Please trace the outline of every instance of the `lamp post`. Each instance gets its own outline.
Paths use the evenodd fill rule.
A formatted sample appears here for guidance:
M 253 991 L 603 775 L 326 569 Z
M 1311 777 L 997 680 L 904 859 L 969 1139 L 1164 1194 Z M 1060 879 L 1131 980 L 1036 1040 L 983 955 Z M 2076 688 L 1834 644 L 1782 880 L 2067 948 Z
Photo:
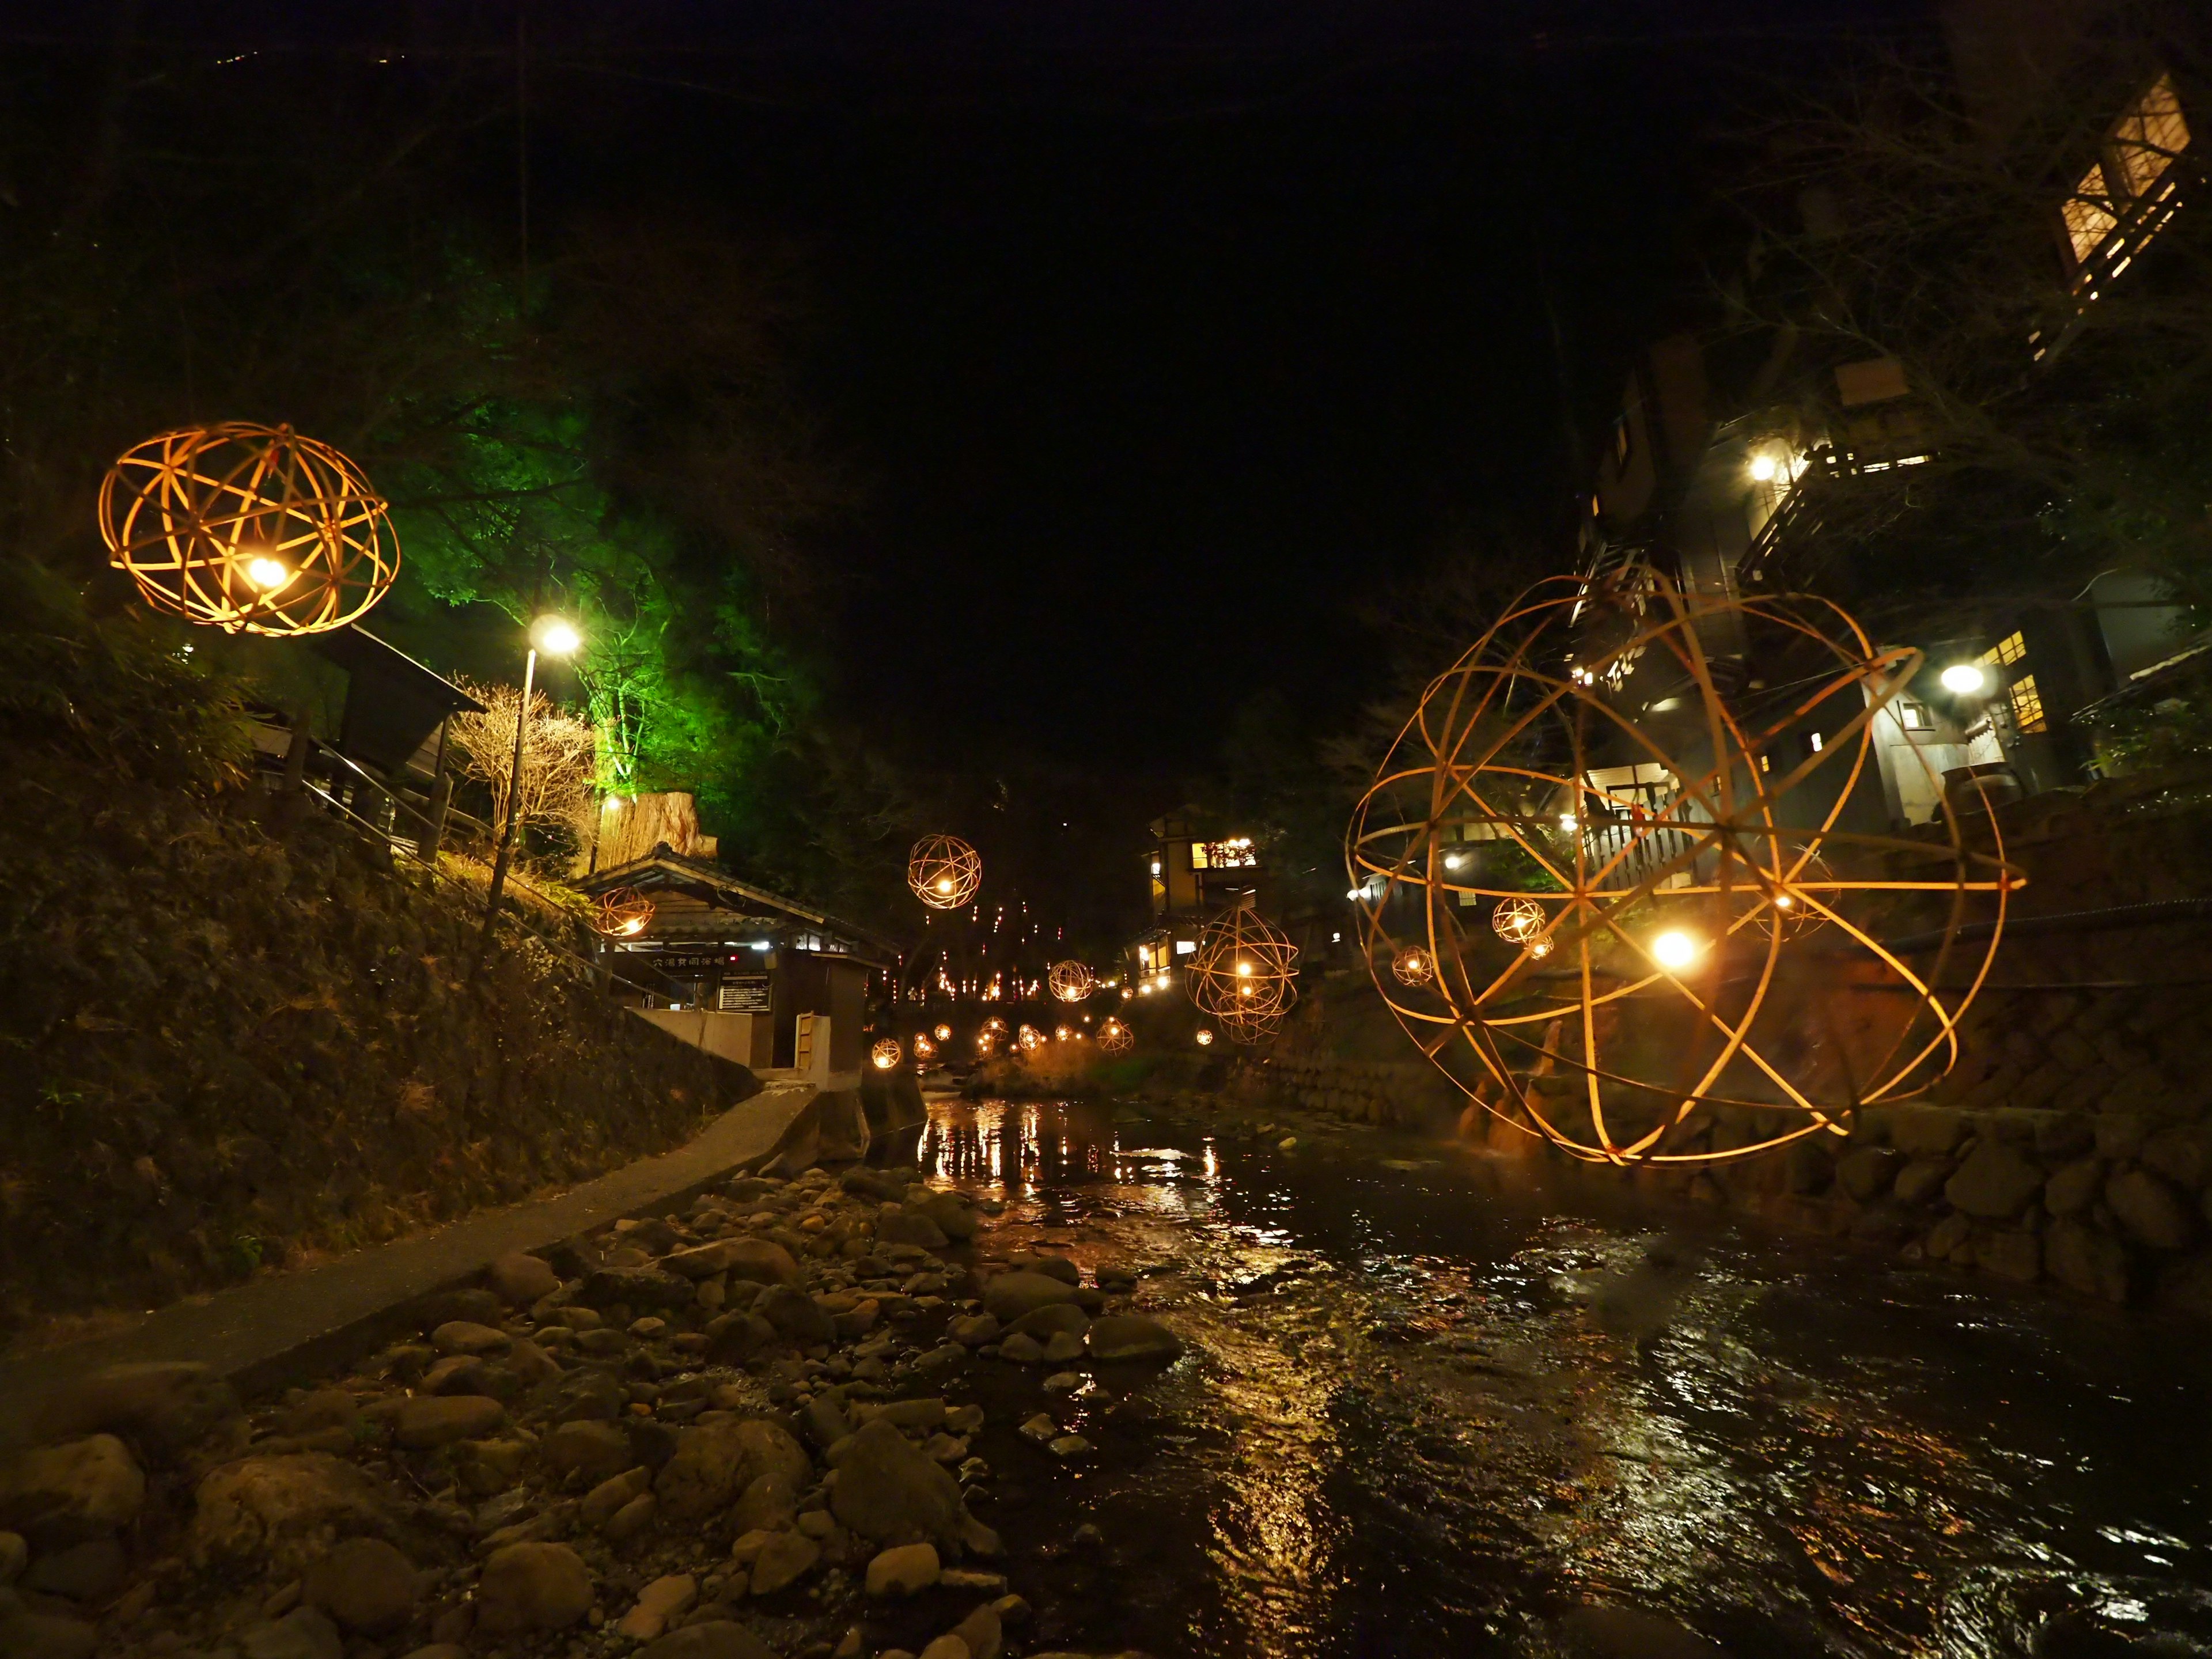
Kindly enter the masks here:
M 550 615 L 539 617 L 532 626 L 524 684 L 517 714 L 517 726 L 509 783 L 509 799 L 489 887 L 484 929 L 487 946 L 499 908 L 518 830 L 526 726 L 534 686 L 534 671 L 541 650 L 549 657 L 567 658 L 581 647 L 581 638 L 575 628 L 563 618 Z

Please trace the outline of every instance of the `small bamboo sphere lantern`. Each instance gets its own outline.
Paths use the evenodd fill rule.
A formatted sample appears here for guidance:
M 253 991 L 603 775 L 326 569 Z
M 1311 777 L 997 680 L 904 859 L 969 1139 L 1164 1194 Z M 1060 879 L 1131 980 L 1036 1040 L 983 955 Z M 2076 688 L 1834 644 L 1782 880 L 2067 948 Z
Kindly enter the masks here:
M 1433 982 L 1436 973 L 1434 959 L 1426 950 L 1418 947 L 1407 947 L 1398 951 L 1392 961 L 1392 972 L 1401 983 L 1413 988 Z
M 988 1018 L 984 1024 L 983 1030 L 994 1036 L 1003 1036 L 1007 1031 L 1008 1028 L 1006 1021 L 1003 1018 L 994 1015 Z
M 1195 1033 L 1194 1040 L 1200 1047 L 1210 1047 L 1214 1040 L 1214 1033 L 1209 1029 L 1200 1027 Z
M 953 1029 L 949 1024 L 939 1024 L 934 1029 L 933 1036 L 940 1042 L 950 1041 L 954 1035 Z
M 889 1070 L 897 1066 L 903 1057 L 903 1050 L 901 1043 L 895 1037 L 886 1036 L 878 1040 L 872 1046 L 871 1052 L 872 1061 L 878 1069 Z
M 936 1051 L 936 1045 L 926 1033 L 917 1033 L 912 1041 L 911 1048 L 915 1058 L 920 1060 L 926 1060 L 934 1057 Z
M 1221 1021 L 1264 1021 L 1279 1018 L 1296 1001 L 1295 959 L 1298 951 L 1287 936 L 1261 918 L 1248 902 L 1240 902 L 1206 924 L 1188 963 L 1184 985 L 1194 1003 Z
M 1520 945 L 1539 957 L 1549 952 L 1550 942 L 1542 936 L 1548 919 L 1543 905 L 1534 897 L 1515 896 L 1500 900 L 1492 913 L 1491 926 L 1498 938 L 1509 944 Z
M 1025 1053 L 1033 1052 L 1042 1045 L 1044 1039 L 1036 1029 L 1026 1023 L 1019 1027 L 1016 1038 L 1017 1044 Z
M 969 844 L 956 836 L 937 834 L 920 839 L 910 851 L 908 875 L 910 890 L 926 904 L 937 909 L 956 909 L 970 902 L 981 884 L 981 854 Z
M 1111 1054 L 1119 1054 L 1130 1052 L 1135 1045 L 1135 1036 L 1133 1030 L 1117 1019 L 1109 1018 L 1098 1029 L 1097 1040 L 1101 1051 Z
M 1085 1000 L 1097 990 L 1097 975 L 1085 963 L 1070 959 L 1053 964 L 1048 972 L 1048 988 L 1057 1000 L 1071 1003 Z
M 113 567 L 128 574 L 150 606 L 195 623 L 280 637 L 331 631 L 350 624 L 379 604 L 396 577 L 400 554 L 386 503 L 354 463 L 333 448 L 280 427 L 234 422 L 164 432 L 119 456 L 100 486 L 97 513 Z
M 975 1046 L 979 1057 L 988 1058 L 994 1051 L 997 1040 L 997 1033 L 986 1030 L 978 1032 L 975 1039 Z
M 655 913 L 655 902 L 634 888 L 622 887 L 611 890 L 600 896 L 597 913 L 590 923 L 594 931 L 605 937 L 614 939 L 633 937 L 643 932 Z

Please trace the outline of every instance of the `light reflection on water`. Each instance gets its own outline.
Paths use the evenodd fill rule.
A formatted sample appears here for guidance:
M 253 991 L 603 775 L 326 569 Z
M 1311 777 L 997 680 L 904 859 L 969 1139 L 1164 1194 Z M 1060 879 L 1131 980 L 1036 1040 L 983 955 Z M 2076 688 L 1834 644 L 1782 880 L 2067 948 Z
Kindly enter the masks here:
M 1281 1154 L 1231 1138 L 1093 1107 L 937 1102 L 921 1144 L 924 1168 L 1006 1201 L 1008 1243 L 1035 1236 L 1087 1264 L 1110 1258 L 1147 1267 L 1140 1302 L 1181 1332 L 1193 1352 L 1164 1374 L 1102 1378 L 1070 1419 L 1099 1449 L 1080 1474 L 1036 1477 L 1036 1501 L 1008 1534 L 1040 1601 L 1039 1645 L 1263 1656 L 1565 1653 L 1571 1608 L 1590 1601 L 1648 1610 L 1703 1632 L 1738 1654 L 2080 1655 L 2212 1652 L 2201 1450 L 2191 1426 L 2206 1369 L 2202 1346 L 2135 1316 L 1893 1267 L 1881 1259 L 1645 1208 L 1616 1188 L 1544 1189 L 1489 1164 L 1377 1159 L 1362 1140 Z M 1109 1571 L 1089 1577 L 1054 1541 L 1092 1518 L 1109 1539 Z M 1646 1255 L 1668 1229 L 1695 1231 L 1692 1248 Z

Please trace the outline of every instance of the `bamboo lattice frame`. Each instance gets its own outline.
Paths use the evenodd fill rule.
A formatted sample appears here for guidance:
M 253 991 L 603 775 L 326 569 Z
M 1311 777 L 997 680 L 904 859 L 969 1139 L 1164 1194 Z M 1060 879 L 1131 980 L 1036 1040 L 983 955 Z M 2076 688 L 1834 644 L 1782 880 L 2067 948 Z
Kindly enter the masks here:
M 1246 896 L 1206 924 L 1186 966 L 1183 985 L 1193 1003 L 1214 1018 L 1224 1033 L 1239 1044 L 1251 1044 L 1271 1036 L 1297 998 L 1295 959 L 1298 951 L 1286 935 L 1261 917 Z
M 1048 986 L 1053 996 L 1064 1002 L 1074 1003 L 1088 999 L 1097 990 L 1097 975 L 1087 964 L 1076 960 L 1067 960 L 1053 964 L 1048 971 Z
M 2008 893 L 2024 884 L 1989 816 L 1987 851 L 1968 847 L 1959 816 L 1938 787 L 1940 840 L 1867 834 L 1838 826 L 1873 757 L 1874 723 L 1923 665 L 1917 650 L 1877 647 L 1840 606 L 1805 595 L 1729 601 L 1687 596 L 1645 571 L 1629 586 L 1590 591 L 1571 577 L 1539 583 L 1427 690 L 1350 822 L 1346 850 L 1371 974 L 1398 1019 L 1446 1075 L 1486 1109 L 1586 1160 L 1696 1165 L 1742 1157 L 1815 1133 L 1847 1133 L 1853 1109 L 1922 1093 L 1956 1062 L 1959 1019 L 1986 978 L 2001 941 Z M 1794 668 L 1775 693 L 1723 695 L 1711 642 L 1753 641 Z M 1918 970 L 1875 934 L 1940 907 L 1942 945 Z M 1852 711 L 1825 745 L 1794 760 L 1782 739 L 1822 706 Z M 1624 758 L 1659 770 L 1674 792 L 1657 806 L 1632 787 L 1594 781 Z M 1432 984 L 1408 988 L 1383 969 L 1409 945 L 1428 951 L 1438 969 Z M 1987 947 L 1961 964 L 1959 933 L 1972 912 L 1988 922 Z M 1784 799 L 1824 769 L 1831 775 L 1803 795 L 1817 822 L 1789 823 Z M 1692 959 L 1668 967 L 1654 951 L 1669 930 L 1684 933 Z M 1680 718 L 1656 721 L 1645 705 L 1670 698 Z M 1494 928 L 1480 925 L 1492 904 L 1514 907 Z
M 287 636 L 331 631 L 357 620 L 380 602 L 397 575 L 400 554 L 385 502 L 348 457 L 287 428 L 232 422 L 163 433 L 126 451 L 108 471 L 100 491 L 97 513 L 113 567 L 128 573 L 149 605 L 193 623 L 238 632 Z
M 903 1057 L 904 1050 L 899 1041 L 896 1037 L 885 1036 L 878 1040 L 871 1048 L 871 1060 L 878 1069 L 888 1070 L 896 1066 Z
M 1097 1042 L 1102 1052 L 1110 1054 L 1121 1054 L 1133 1050 L 1136 1042 L 1134 1031 L 1116 1018 L 1109 1018 L 1099 1026 L 1097 1035 Z
M 632 887 L 617 887 L 602 895 L 591 924 L 594 931 L 607 938 L 631 938 L 644 931 L 656 912 L 655 902 Z
M 981 855 L 967 842 L 948 835 L 933 835 L 919 840 L 910 851 L 908 874 L 909 887 L 924 903 L 938 909 L 956 909 L 970 902 L 980 885 L 981 869 Z

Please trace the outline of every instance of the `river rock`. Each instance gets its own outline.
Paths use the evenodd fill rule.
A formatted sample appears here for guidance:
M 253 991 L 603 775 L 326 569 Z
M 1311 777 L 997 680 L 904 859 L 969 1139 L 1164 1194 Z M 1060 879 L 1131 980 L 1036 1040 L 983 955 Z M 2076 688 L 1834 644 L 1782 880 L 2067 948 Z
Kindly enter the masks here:
M 1154 1321 L 1136 1314 L 1104 1316 L 1091 1323 L 1086 1334 L 1091 1358 L 1100 1361 L 1173 1358 L 1182 1352 L 1182 1344 L 1173 1333 Z
M 2122 1171 L 2107 1179 L 2104 1191 L 2105 1201 L 2132 1238 L 2154 1249 L 2171 1250 L 2184 1248 L 2195 1234 L 2195 1219 L 2173 1188 L 2148 1170 L 2138 1168 Z
M 731 1510 L 731 1523 L 738 1535 L 756 1530 L 775 1530 L 793 1523 L 804 1477 L 795 1480 L 787 1471 L 777 1471 L 758 1475 L 746 1486 Z
M 119 1529 L 137 1516 L 145 1497 L 145 1477 L 120 1439 L 104 1432 L 58 1446 L 43 1447 L 21 1453 L 0 1465 L 0 1523 L 45 1547 L 64 1546 Z
M 1015 1322 L 1011 1328 L 1043 1341 L 1058 1333 L 1083 1333 L 1090 1324 L 1090 1316 L 1073 1301 L 1050 1304 L 1035 1309 Z
M 484 1565 L 477 1592 L 477 1632 L 494 1637 L 526 1632 L 564 1629 L 582 1620 L 592 1601 L 591 1577 L 584 1561 L 568 1547 L 558 1543 L 527 1542 L 510 1545 L 494 1552 Z
M 829 1343 L 836 1334 L 832 1316 L 803 1290 L 792 1285 L 775 1285 L 766 1291 L 755 1304 L 755 1313 L 789 1339 L 805 1346 Z
M 440 1358 L 423 1374 L 416 1386 L 419 1392 L 428 1395 L 473 1395 L 497 1399 L 514 1392 L 514 1380 L 485 1359 L 471 1355 L 454 1355 Z
M 881 1546 L 929 1541 L 947 1545 L 957 1539 L 962 1514 L 958 1487 L 950 1474 L 905 1439 L 894 1425 L 879 1418 L 855 1432 L 838 1468 L 838 1478 L 830 1495 L 833 1512 L 844 1526 Z
M 274 1575 L 299 1575 L 343 1535 L 376 1535 L 390 1530 L 394 1518 L 384 1492 L 358 1469 L 330 1454 L 310 1452 L 240 1460 L 212 1471 L 198 1487 L 188 1549 L 194 1561 L 204 1567 L 249 1561 Z
M 876 1224 L 876 1239 L 881 1246 L 909 1245 L 933 1252 L 945 1249 L 951 1241 L 927 1212 L 900 1204 L 887 1203 L 879 1210 Z
M 431 1449 L 487 1434 L 505 1424 L 506 1410 L 498 1401 L 477 1395 L 420 1395 L 404 1401 L 394 1421 L 394 1439 L 399 1445 L 411 1449 Z
M 1042 1356 L 1042 1362 L 1053 1364 L 1066 1364 L 1082 1358 L 1086 1351 L 1085 1337 L 1073 1331 L 1055 1331 L 1044 1343 Z
M 1909 1155 L 1940 1156 L 1950 1153 L 1965 1136 L 1968 1124 L 1965 1113 L 1945 1108 L 1903 1107 L 1890 1114 L 1891 1142 L 1897 1149 Z
M 540 1443 L 540 1455 L 550 1474 L 558 1481 L 574 1476 L 593 1486 L 629 1469 L 637 1461 L 629 1436 L 614 1424 L 594 1418 L 562 1422 L 544 1436 Z
M 288 1411 L 282 1420 L 283 1432 L 293 1436 L 305 1436 L 336 1428 L 352 1433 L 360 1420 L 359 1405 L 354 1395 L 343 1389 L 333 1388 L 313 1391 Z
M 1945 1186 L 1945 1195 L 1957 1210 L 1967 1215 L 1990 1219 L 2008 1218 L 2016 1214 L 2041 1188 L 2045 1178 L 2040 1169 L 2013 1147 L 1991 1135 L 1984 1135 Z
M 962 1640 L 972 1659 L 997 1659 L 1002 1640 L 1001 1620 L 990 1605 L 976 1607 L 951 1633 Z
M 1003 1339 L 999 1346 L 999 1357 L 1011 1363 L 1034 1364 L 1042 1361 L 1044 1356 L 1044 1345 L 1036 1338 L 1018 1332 Z
M 1976 1249 L 1976 1260 L 1984 1269 L 2022 1282 L 2033 1282 L 2042 1273 L 2042 1241 L 2033 1232 L 2000 1229 L 1979 1238 Z
M 302 1606 L 277 1620 L 250 1625 L 239 1632 L 238 1645 L 245 1659 L 342 1659 L 344 1645 L 337 1626 L 319 1609 Z
M 1057 1277 L 1018 1268 L 994 1276 L 983 1287 L 982 1299 L 985 1310 L 1009 1324 L 1040 1307 L 1077 1301 L 1076 1286 Z
M 923 1648 L 918 1659 L 974 1659 L 964 1641 L 957 1635 L 947 1633 L 933 1640 Z
M 777 1340 L 776 1328 L 758 1315 L 749 1311 L 730 1311 L 718 1316 L 708 1322 L 705 1331 L 708 1340 L 707 1356 L 713 1363 L 728 1364 L 741 1364 L 760 1350 L 772 1346 Z
M 1939 1197 L 1955 1165 L 1948 1158 L 1921 1157 L 1910 1159 L 1896 1174 L 1892 1190 L 1897 1203 L 1907 1206 L 1920 1206 Z
M 950 1241 L 973 1238 L 980 1229 L 980 1218 L 963 1195 L 951 1191 L 935 1191 L 907 1199 L 908 1206 L 929 1218 Z
M 865 1591 L 871 1597 L 909 1596 L 937 1583 L 943 1569 L 936 1547 L 927 1542 L 896 1547 L 879 1553 L 870 1560 L 866 1571 Z
M 606 1521 L 602 1529 L 604 1534 L 611 1542 L 620 1543 L 639 1534 L 650 1523 L 658 1510 L 658 1498 L 647 1491 L 628 1501 Z
M 750 1570 L 750 1592 L 756 1595 L 769 1595 L 786 1588 L 814 1568 L 823 1554 L 820 1544 L 802 1531 L 790 1530 L 773 1534 L 757 1554 Z
M 630 1308 L 634 1316 L 651 1310 L 681 1307 L 694 1300 L 690 1279 L 648 1267 L 610 1267 L 596 1270 L 586 1278 L 579 1298 L 592 1308 L 602 1310 L 618 1304 Z
M 417 1603 L 420 1577 L 412 1562 L 392 1544 L 374 1538 L 353 1538 L 342 1542 L 308 1568 L 301 1586 L 305 1601 L 326 1612 L 348 1629 L 374 1636 L 396 1630 L 407 1622 Z
M 113 1538 L 96 1538 L 40 1557 L 22 1581 L 27 1589 L 58 1595 L 84 1605 L 106 1602 L 122 1586 L 128 1567 L 122 1546 Z
M 1869 1203 L 1889 1191 L 1904 1156 L 1887 1146 L 1866 1146 L 1848 1151 L 1835 1163 L 1835 1178 L 1852 1199 L 1862 1204 Z
M 672 1618 L 689 1611 L 699 1599 L 697 1580 L 690 1575 L 669 1575 L 653 1581 L 639 1592 L 636 1602 L 615 1626 L 620 1634 L 639 1642 L 650 1641 L 664 1634 Z
M 641 1465 L 605 1480 L 592 1488 L 580 1503 L 578 1514 L 582 1523 L 597 1530 L 628 1504 L 651 1488 L 653 1473 Z
M 101 1431 L 125 1437 L 143 1453 L 156 1461 L 168 1460 L 217 1433 L 243 1428 L 243 1412 L 229 1383 L 205 1363 L 186 1361 L 152 1361 L 106 1366 L 47 1395 L 33 1417 L 31 1438 L 40 1443 L 70 1440 Z
M 520 1250 L 502 1255 L 489 1264 L 486 1271 L 490 1287 L 504 1302 L 513 1306 L 530 1306 L 562 1288 L 560 1278 L 551 1266 L 541 1258 Z
M 28 1559 L 27 1541 L 22 1535 L 12 1531 L 0 1531 L 0 1588 L 11 1584 L 21 1576 Z
M 975 1347 L 994 1340 L 1000 1335 L 1002 1328 L 998 1317 L 988 1313 L 955 1318 L 949 1322 L 946 1334 L 952 1340 L 965 1346 Z
M 804 1282 L 804 1271 L 788 1249 L 772 1240 L 750 1237 L 726 1239 L 675 1253 L 665 1260 L 663 1266 L 695 1280 L 723 1275 L 729 1280 L 774 1285 L 797 1285 Z
M 438 1326 L 431 1334 L 432 1343 L 442 1354 L 481 1357 L 504 1354 L 513 1340 L 504 1331 L 485 1325 L 465 1321 L 453 1321 Z
M 506 1311 L 498 1295 L 490 1290 L 477 1286 L 448 1291 L 432 1297 L 422 1304 L 422 1328 L 427 1332 L 445 1322 L 459 1321 L 484 1325 L 495 1325 Z
M 2101 1160 L 2091 1156 L 2076 1160 L 2057 1170 L 2046 1182 L 2042 1200 L 2046 1209 L 2054 1215 L 2072 1215 L 2087 1209 L 2100 1196 L 2106 1169 Z
M 2129 1294 L 2127 1252 L 2118 1240 L 2075 1218 L 2061 1218 L 2054 1222 L 2045 1239 L 2045 1267 L 2051 1278 L 2077 1291 L 2115 1303 L 2124 1303 Z
M 772 1423 L 756 1419 L 710 1425 L 687 1431 L 654 1483 L 662 1510 L 673 1521 L 696 1520 L 728 1505 L 763 1475 L 777 1474 L 797 1489 L 811 1479 L 811 1463 L 803 1448 L 786 1430 Z
M 1073 1261 L 1063 1256 L 1044 1253 L 1017 1252 L 1009 1257 L 1009 1266 L 1016 1270 L 1034 1272 L 1060 1279 L 1069 1285 L 1080 1285 L 1080 1272 Z
M 780 1659 L 776 1652 L 746 1628 L 729 1620 L 709 1620 L 689 1624 L 682 1629 L 664 1636 L 638 1651 L 633 1659 Z
M 0 1651 L 12 1659 L 93 1659 L 100 1635 L 95 1626 L 67 1617 L 0 1608 Z

